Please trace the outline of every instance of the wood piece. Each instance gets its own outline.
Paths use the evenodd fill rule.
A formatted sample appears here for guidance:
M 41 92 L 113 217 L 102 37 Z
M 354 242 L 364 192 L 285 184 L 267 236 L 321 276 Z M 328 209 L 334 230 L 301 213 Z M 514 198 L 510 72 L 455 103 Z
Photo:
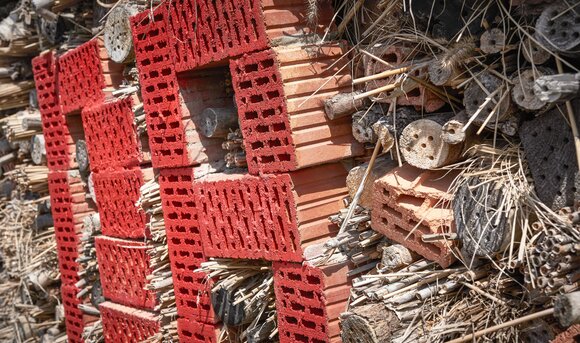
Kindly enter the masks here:
M 340 93 L 336 95 L 331 98 L 324 101 L 325 111 L 327 117 L 332 120 L 350 115 L 352 115 L 355 111 L 363 109 L 365 106 L 366 98 L 358 99 L 355 97 L 363 93 L 363 91 L 356 91 L 351 93 Z
M 358 142 L 363 143 L 375 143 L 378 137 L 374 131 L 372 127 L 383 115 L 382 109 L 376 109 L 372 108 L 372 109 L 365 111 L 359 111 L 353 114 L 352 121 L 352 133 L 354 137 Z
M 228 134 L 238 128 L 238 118 L 236 109 L 233 107 L 225 107 L 223 108 L 207 108 L 202 111 L 199 121 L 199 129 L 202 135 L 209 138 L 226 138 Z
M 394 312 L 389 310 L 383 303 L 374 303 L 356 307 L 341 315 L 341 319 L 342 330 L 341 335 L 343 343 L 371 343 L 390 342 L 392 335 L 400 326 L 400 322 Z
M 550 60 L 551 56 L 550 52 L 544 47 L 540 46 L 533 41 L 530 37 L 526 37 L 526 39 L 522 43 L 521 47 L 524 58 L 529 62 L 535 65 L 540 65 L 545 63 Z
M 394 271 L 411 264 L 419 259 L 419 256 L 404 246 L 400 244 L 394 244 L 383 248 L 381 262 L 379 266 L 381 270 L 390 271 Z
M 271 333 L 277 329 L 275 319 L 264 323 L 253 328 L 249 330 L 246 335 L 247 343 L 268 343 L 272 341 L 270 337 L 269 337 Z
M 35 229 L 38 230 L 43 230 L 50 227 L 54 226 L 52 214 L 48 214 L 43 214 L 36 216 L 35 221 Z
M 535 29 L 535 37 L 537 41 L 548 49 L 557 52 L 565 54 L 577 54 L 580 43 L 580 14 L 577 9 L 570 9 L 568 4 L 563 3 L 556 3 L 545 8 L 541 15 L 537 18 Z
M 543 100 L 534 93 L 534 87 L 536 79 L 543 76 L 555 74 L 551 69 L 541 67 L 537 67 L 533 68 L 529 68 L 518 71 L 512 76 L 511 80 L 514 86 L 512 89 L 512 101 L 521 109 L 528 112 L 544 112 L 548 109 L 548 105 L 547 101 Z
M 497 28 L 493 28 L 486 31 L 481 35 L 480 40 L 480 48 L 484 53 L 488 54 L 492 54 L 501 52 L 505 47 L 505 42 L 506 38 L 504 32 Z
M 383 151 L 388 151 L 394 146 L 395 140 L 400 138 L 404 128 L 412 122 L 421 118 L 421 116 L 413 107 L 401 107 L 396 110 L 394 114 L 389 114 L 380 118 L 373 126 L 373 130 L 374 130 L 378 140 L 381 144 Z
M 359 199 L 359 205 L 367 209 L 372 208 L 372 198 L 374 181 L 380 178 L 390 171 L 393 168 L 397 166 L 396 162 L 387 157 L 379 157 L 376 161 L 374 166 L 368 176 L 364 185 L 363 191 Z M 368 168 L 368 162 L 350 169 L 346 179 L 346 183 L 350 197 L 353 199 L 357 191 Z
M 42 135 L 36 135 L 32 137 L 31 150 L 31 158 L 32 162 L 36 165 L 41 165 L 46 163 L 46 152 L 44 136 Z
M 104 34 L 104 44 L 108 54 L 112 61 L 119 63 L 128 63 L 133 61 L 135 57 L 130 22 L 130 17 L 136 14 L 138 11 L 137 7 L 130 4 L 124 4 L 114 7 L 109 14 L 105 23 Z
M 245 311 L 246 303 L 244 302 L 234 305 L 234 292 L 238 290 L 229 290 L 221 286 L 220 288 L 211 292 L 211 299 L 213 308 L 215 313 L 226 325 L 233 326 L 238 326 L 242 324 L 251 322 L 254 319 Z
M 513 109 L 510 96 L 504 96 L 504 93 L 507 91 L 501 79 L 494 75 L 488 72 L 483 72 L 476 77 L 477 80 L 470 81 L 465 90 L 463 103 L 465 107 L 466 112 L 470 118 L 477 114 L 474 122 L 478 124 L 483 124 L 495 108 L 496 110 L 493 114 L 489 122 L 492 123 L 506 119 L 513 111 Z M 489 96 L 495 92 L 491 101 L 486 101 Z M 479 109 L 485 102 L 486 104 L 480 112 Z M 502 99 L 498 107 L 495 105 Z
M 567 74 L 545 75 L 541 76 L 535 80 L 535 83 L 533 89 L 535 95 L 542 101 L 553 103 L 560 103 L 571 100 L 580 94 L 580 73 L 575 74 Z
M 456 162 L 461 158 L 464 147 L 464 144 L 459 144 L 451 145 L 442 140 L 441 135 L 443 124 L 452 116 L 449 114 L 442 114 L 425 119 L 421 119 L 413 122 L 404 128 L 400 141 L 400 151 L 406 162 L 413 166 L 423 169 L 429 169 L 438 168 Z
M 76 159 L 78 164 L 78 168 L 81 173 L 86 173 L 90 172 L 89 159 L 87 147 L 86 142 L 83 140 L 79 140 L 75 142 L 76 151 L 75 149 L 76 155 Z
M 558 296 L 554 301 L 554 312 L 555 316 L 563 327 L 568 327 L 575 324 L 580 324 L 580 290 L 575 292 Z
M 42 122 L 40 116 L 35 117 L 31 117 L 27 116 L 22 119 L 22 129 L 25 131 L 31 130 L 35 130 L 42 131 Z
M 465 141 L 468 134 L 469 133 L 463 130 L 468 120 L 467 116 L 465 111 L 461 111 L 453 117 L 444 124 L 442 128 L 441 139 L 445 142 L 452 145 L 461 143 Z

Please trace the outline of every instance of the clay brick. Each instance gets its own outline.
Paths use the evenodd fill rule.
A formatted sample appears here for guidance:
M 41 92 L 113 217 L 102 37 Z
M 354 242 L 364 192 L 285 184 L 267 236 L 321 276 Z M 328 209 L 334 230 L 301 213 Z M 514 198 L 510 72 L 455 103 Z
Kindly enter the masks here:
M 455 227 L 452 210 L 450 204 L 452 197 L 448 190 L 453 180 L 457 174 L 444 171 L 424 171 L 406 164 L 401 167 L 396 168 L 381 178 L 375 181 L 373 197 L 372 224 L 373 229 L 383 234 L 388 238 L 403 245 L 430 260 L 437 262 L 444 268 L 450 265 L 455 259 L 452 253 L 452 243 L 440 241 L 433 243 L 424 243 L 421 238 L 425 234 L 455 232 Z
M 82 220 L 88 215 L 94 213 L 94 206 L 85 201 L 85 185 L 82 181 L 78 172 L 72 171 L 68 172 L 49 172 L 48 179 L 48 183 L 51 202 L 51 208 L 54 224 L 55 234 L 61 279 L 63 284 L 75 284 L 79 279 L 78 277 L 79 265 L 77 261 L 78 253 L 79 236 L 82 228 Z
M 566 330 L 558 335 L 555 339 L 550 342 L 552 343 L 573 343 L 577 342 L 580 337 L 580 324 L 575 324 L 570 327 Z
M 103 90 L 105 83 L 101 63 L 99 56 L 99 45 L 97 40 L 92 40 L 76 48 L 67 52 L 58 58 L 58 93 L 61 110 L 65 115 L 81 109 L 90 103 L 101 100 L 104 96 Z
M 390 45 L 386 44 L 373 47 L 370 52 L 392 65 L 392 68 L 367 56 L 363 56 L 363 63 L 365 67 L 365 74 L 368 76 L 377 74 L 387 70 L 395 69 L 412 65 L 417 50 L 411 47 L 407 47 L 402 45 Z M 424 87 L 420 86 L 408 92 L 403 96 L 396 98 L 398 106 L 413 106 L 419 111 L 422 107 L 427 112 L 433 112 L 444 106 L 445 102 L 432 92 L 428 90 Z M 394 83 L 398 75 L 390 77 L 366 82 L 366 87 L 368 91 Z M 413 76 L 420 78 L 425 78 L 427 73 L 427 68 L 415 70 Z M 381 102 L 390 103 L 392 99 L 385 99 L 377 101 Z
M 140 197 L 140 187 L 146 182 L 153 178 L 153 172 L 151 168 L 141 169 L 137 168 L 126 170 L 114 171 L 93 174 L 94 187 L 101 223 L 101 230 L 104 235 L 119 238 L 143 238 L 149 236 L 149 230 L 146 226 L 148 219 L 144 211 L 135 205 Z
M 177 320 L 178 337 L 180 343 L 219 343 L 220 341 L 219 337 L 221 330 L 221 325 L 203 323 L 183 318 Z
M 69 343 L 81 343 L 85 341 L 82 338 L 82 333 L 85 326 L 96 320 L 96 318 L 91 316 L 86 315 L 77 307 L 81 302 L 76 296 L 79 291 L 74 285 L 61 285 L 61 296 L 64 309 L 66 332 Z
M 157 302 L 156 292 L 145 290 L 147 282 L 146 278 L 152 271 L 150 267 L 150 260 L 147 251 L 148 245 L 143 242 L 126 240 L 103 236 L 95 237 L 96 252 L 104 298 L 120 304 L 143 309 L 153 310 Z
M 177 71 L 185 71 L 204 65 L 250 52 L 264 49 L 287 41 L 290 36 L 300 36 L 316 34 L 322 35 L 329 26 L 334 12 L 330 3 L 325 1 L 319 3 L 317 24 L 314 28 L 306 22 L 307 4 L 303 1 L 298 0 L 284 1 L 262 0 L 227 0 L 207 1 L 180 0 L 169 2 L 168 28 L 171 45 Z
M 125 306 L 107 301 L 100 304 L 99 306 L 103 328 L 103 335 L 106 343 L 127 343 L 140 342 L 154 335 L 160 331 L 160 326 L 158 317 L 154 313 Z
M 344 43 L 328 43 L 322 46 L 306 46 L 278 47 L 246 55 L 230 61 L 230 66 L 238 111 L 248 162 L 248 168 L 251 174 L 284 172 L 339 160 L 364 153 L 362 147 L 353 139 L 350 118 L 345 118 L 329 121 L 325 115 L 323 101 L 340 92 L 350 91 L 351 78 L 349 68 L 344 66 L 348 62 L 348 58 L 338 59 L 348 51 Z
M 211 174 L 193 183 L 194 201 L 199 212 L 198 218 L 202 236 L 203 247 L 205 255 L 211 257 L 254 259 L 264 259 L 272 261 L 302 261 L 303 248 L 332 235 L 338 229 L 326 219 L 343 207 L 342 200 L 348 193 L 345 185 L 346 171 L 342 164 L 336 163 L 309 168 L 285 174 L 256 176 L 236 174 Z
M 89 156 L 91 171 L 97 172 L 109 169 L 116 170 L 138 166 L 144 163 L 150 162 L 150 156 L 147 138 L 141 139 L 138 135 L 134 120 L 133 103 L 132 97 L 121 100 L 109 99 L 104 102 L 100 102 L 84 108 L 82 112 L 82 119 Z
M 351 280 L 346 276 L 349 269 L 348 264 L 336 264 L 331 266 L 315 267 L 306 264 L 282 262 L 273 262 L 277 314 L 280 343 L 307 342 L 317 343 L 328 342 L 340 342 L 339 315 L 345 311 L 350 293 Z

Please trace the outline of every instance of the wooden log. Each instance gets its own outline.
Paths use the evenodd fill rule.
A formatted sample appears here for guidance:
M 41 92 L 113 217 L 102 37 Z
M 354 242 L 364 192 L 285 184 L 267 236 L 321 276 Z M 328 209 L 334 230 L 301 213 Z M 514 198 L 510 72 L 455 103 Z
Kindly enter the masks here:
M 237 112 L 234 107 L 226 107 L 222 108 L 206 108 L 201 112 L 198 126 L 201 134 L 206 137 L 211 138 L 226 138 L 228 134 L 239 127 Z
M 374 143 L 377 141 L 378 137 L 374 130 L 372 126 L 383 116 L 381 109 L 376 110 L 372 109 L 365 111 L 365 110 L 354 113 L 352 117 L 352 133 L 354 137 L 358 142 L 363 143 Z
M 564 54 L 576 55 L 580 46 L 580 14 L 577 10 L 571 9 L 567 4 L 558 2 L 545 8 L 542 13 L 537 19 L 535 29 L 535 37 L 538 42 L 550 50 Z
M 396 162 L 387 157 L 381 157 L 376 159 L 375 163 L 367 178 L 361 195 L 360 196 L 358 204 L 363 207 L 368 209 L 372 208 L 373 187 L 374 181 L 382 177 L 393 168 L 397 166 Z M 351 199 L 355 196 L 368 167 L 368 162 L 350 169 L 346 179 L 346 183 Z
M 37 230 L 43 230 L 50 227 L 54 226 L 52 214 L 46 213 L 47 214 L 43 214 L 36 216 L 35 220 L 34 227 Z
M 535 80 L 540 77 L 554 74 L 554 72 L 550 69 L 542 67 L 536 67 L 534 68 L 529 68 L 518 71 L 512 76 L 511 80 L 514 86 L 511 92 L 513 102 L 521 109 L 528 112 L 545 112 L 548 108 L 548 102 L 537 96 L 534 91 Z
M 494 109 L 496 109 L 488 122 L 493 123 L 504 120 L 512 113 L 514 109 L 509 95 L 503 95 L 508 89 L 504 85 L 502 80 L 496 76 L 488 72 L 483 72 L 477 76 L 477 80 L 471 80 L 465 89 L 463 103 L 468 117 L 477 116 L 473 121 L 478 124 L 483 124 L 488 118 Z M 493 94 L 491 100 L 487 99 Z M 498 107 L 497 105 L 500 101 L 502 99 Z M 481 110 L 478 109 L 483 106 Z
M 36 165 L 42 165 L 46 163 L 46 152 L 44 136 L 42 135 L 34 135 L 31 140 L 31 158 L 32 162 Z
M 421 118 L 421 116 L 413 107 L 402 107 L 397 109 L 394 114 L 388 114 L 380 118 L 373 126 L 373 130 L 374 130 L 378 140 L 381 144 L 383 151 L 389 151 L 394 145 L 395 139 L 399 139 L 402 133 L 404 128 L 412 122 Z
M 413 122 L 405 127 L 399 141 L 400 145 L 400 150 L 406 162 L 413 166 L 423 169 L 432 169 L 441 167 L 456 162 L 462 157 L 462 153 L 466 144 L 458 144 L 452 145 L 445 142 L 441 137 L 443 126 L 452 115 L 448 113 L 435 115 L 427 119 L 421 119 Z
M 580 94 L 580 73 L 575 74 L 568 74 L 546 75 L 541 76 L 535 80 L 535 83 L 533 87 L 534 94 L 542 101 L 550 103 L 561 103 L 572 100 Z
M 341 315 L 341 319 L 342 328 L 341 335 L 343 343 L 373 343 L 390 342 L 393 334 L 400 326 L 400 322 L 394 312 L 387 309 L 386 305 L 382 303 L 374 303 L 353 308 Z
M 22 120 L 21 127 L 22 125 L 22 130 L 26 131 L 31 130 L 35 130 L 42 131 L 42 122 L 41 120 L 40 115 L 36 117 L 24 117 Z
M 467 136 L 467 132 L 462 130 L 468 121 L 466 113 L 462 110 L 444 124 L 442 128 L 441 138 L 445 142 L 452 145 L 461 143 L 465 141 Z
M 46 200 L 39 201 L 37 205 L 37 210 L 39 214 L 42 214 L 51 213 L 51 204 L 50 199 L 46 199 Z
M 358 110 L 362 110 L 365 106 L 366 102 L 366 98 L 356 98 L 356 96 L 363 94 L 363 91 L 356 91 L 351 93 L 340 93 L 336 95 L 331 98 L 324 101 L 325 111 L 327 117 L 332 120 L 354 114 Z
M 104 34 L 104 45 L 111 60 L 117 63 L 128 63 L 133 61 L 135 57 L 130 21 L 130 17 L 134 15 L 138 12 L 138 8 L 130 4 L 125 4 L 114 7 L 109 14 L 105 23 Z
M 505 47 L 505 43 L 506 39 L 505 35 L 503 31 L 497 28 L 493 28 L 486 31 L 481 35 L 480 40 L 480 48 L 484 53 L 488 54 L 492 54 L 501 52 Z
M 541 47 L 528 37 L 522 42 L 521 49 L 524 57 L 527 61 L 535 65 L 540 65 L 545 63 L 550 60 L 551 56 L 550 52 L 544 47 Z
M 90 172 L 89 159 L 86 141 L 82 140 L 78 140 L 75 144 L 76 159 L 78 164 L 78 168 L 81 173 L 85 174 L 89 172 Z
M 554 314 L 557 319 L 562 326 L 567 327 L 576 324 L 580 324 L 580 290 L 575 292 L 558 296 L 554 301 Z
M 410 264 L 419 259 L 419 255 L 413 252 L 404 246 L 400 244 L 394 244 L 383 248 L 381 260 L 379 267 L 384 270 L 389 271 L 394 271 L 406 266 Z

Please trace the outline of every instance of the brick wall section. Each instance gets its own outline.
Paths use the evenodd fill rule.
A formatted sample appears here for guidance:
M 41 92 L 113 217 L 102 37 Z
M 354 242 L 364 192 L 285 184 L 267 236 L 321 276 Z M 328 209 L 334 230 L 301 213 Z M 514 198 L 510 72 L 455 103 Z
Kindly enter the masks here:
M 134 121 L 133 102 L 131 97 L 121 100 L 110 99 L 104 102 L 100 102 L 91 106 L 84 108 L 82 112 L 82 118 L 89 157 L 91 170 L 95 172 L 104 171 L 108 169 L 118 170 L 124 168 L 136 167 L 150 159 L 148 155 L 148 142 L 139 138 Z
M 118 304 L 110 302 L 102 302 L 99 306 L 103 328 L 103 334 L 105 342 L 126 343 L 140 342 L 154 335 L 160 331 L 160 325 L 157 316 L 153 313 L 128 307 Z
M 272 41 L 278 41 L 280 37 L 285 36 L 309 35 L 313 33 L 323 34 L 325 30 L 330 24 L 333 12 L 330 2 L 320 2 L 319 15 L 316 27 L 312 28 L 306 22 L 307 7 L 305 1 L 295 0 L 285 1 L 263 0 L 226 0 L 208 1 L 179 0 L 170 2 L 168 21 L 169 35 L 176 67 L 178 71 L 183 71 L 246 53 L 265 49 L 271 45 Z
M 147 283 L 146 277 L 152 272 L 149 263 L 149 257 L 146 252 L 147 244 L 143 242 L 118 239 L 104 236 L 100 236 L 95 239 L 95 243 L 103 294 L 105 298 L 120 304 L 143 309 L 148 309 L 153 310 L 157 302 L 156 293 L 144 289 Z
M 340 342 L 339 315 L 346 310 L 346 305 L 350 292 L 351 280 L 346 276 L 349 269 L 347 264 L 338 264 L 319 268 L 310 266 L 306 264 L 281 262 L 274 262 L 273 267 L 280 343 L 311 342 L 309 343 Z
M 79 110 L 83 107 L 92 102 L 101 100 L 104 96 L 103 90 L 105 83 L 101 63 L 99 56 L 99 44 L 96 40 L 92 40 L 76 48 L 67 52 L 58 58 L 58 88 L 59 102 L 62 113 L 67 114 Z
M 402 45 L 387 45 L 378 45 L 370 50 L 371 52 L 385 61 L 392 64 L 392 67 L 388 67 L 383 63 L 377 61 L 367 56 L 362 57 L 365 68 L 365 74 L 368 76 L 377 74 L 387 70 L 395 69 L 407 66 L 412 65 L 417 50 L 411 47 L 406 47 Z M 397 98 L 397 106 L 414 106 L 419 112 L 423 107 L 426 112 L 432 112 L 436 111 L 445 105 L 445 102 L 432 92 L 428 90 L 425 87 L 421 86 Z M 366 82 L 367 90 L 373 90 L 394 83 L 398 75 L 390 77 Z M 420 78 L 425 78 L 427 73 L 427 68 L 414 70 L 414 76 Z M 390 104 L 392 99 L 379 100 Z
M 153 179 L 153 172 L 151 168 L 142 169 L 136 168 L 126 170 L 114 171 L 103 173 L 97 173 L 93 174 L 94 188 L 100 216 L 102 233 L 108 236 L 120 238 L 143 238 L 149 235 L 146 225 L 148 219 L 144 211 L 135 205 L 140 197 L 140 187 L 147 181 Z
M 73 285 L 61 285 L 61 296 L 64 309 L 66 332 L 69 343 L 83 343 L 82 333 L 86 323 L 86 318 L 82 311 L 77 308 L 81 301 L 76 296 L 79 290 Z
M 78 255 L 79 235 L 81 231 L 84 218 L 88 215 L 94 213 L 94 207 L 85 200 L 86 187 L 78 172 L 71 171 L 69 172 L 49 172 L 48 179 L 48 183 L 51 202 L 51 209 L 54 222 L 55 234 L 61 279 L 63 284 L 75 284 L 79 279 L 78 277 L 79 265 L 77 261 Z
M 220 325 L 202 323 L 191 320 L 181 318 L 177 320 L 177 325 L 179 341 L 181 343 L 220 343 L 219 337 L 221 330 Z
M 37 95 L 43 128 L 43 133 L 45 140 L 47 163 L 49 170 L 67 170 L 73 166 L 75 149 L 69 145 L 68 140 L 70 133 L 65 121 L 59 105 L 59 101 L 57 91 L 57 79 L 56 75 L 57 65 L 57 60 L 53 52 L 49 52 L 36 57 L 32 61 L 33 71 L 37 91 Z
M 430 260 L 437 262 L 444 268 L 448 266 L 455 260 L 449 242 L 424 243 L 421 238 L 423 234 L 450 232 L 455 232 L 452 210 L 449 206 L 453 196 L 447 192 L 456 174 L 443 171 L 424 171 L 406 164 L 401 167 L 396 168 L 383 177 L 375 181 L 373 197 L 372 224 L 373 229 L 383 234 L 390 239 L 405 246 Z
M 349 59 L 338 60 L 348 51 L 343 43 L 329 43 L 323 46 L 278 47 L 247 55 L 230 61 L 230 66 L 241 128 L 243 133 L 248 161 L 248 168 L 251 174 L 284 172 L 343 159 L 347 157 L 363 154 L 362 147 L 353 139 L 350 118 L 344 118 L 330 121 L 325 117 L 323 101 L 340 92 L 350 91 L 351 78 L 349 68 L 342 68 Z

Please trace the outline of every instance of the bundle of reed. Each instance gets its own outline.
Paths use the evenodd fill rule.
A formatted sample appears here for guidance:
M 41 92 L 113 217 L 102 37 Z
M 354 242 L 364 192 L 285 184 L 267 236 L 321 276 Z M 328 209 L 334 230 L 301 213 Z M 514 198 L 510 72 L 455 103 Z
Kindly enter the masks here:
M 228 151 L 225 156 L 226 168 L 230 168 L 230 169 L 247 167 L 246 154 L 244 150 L 243 137 L 240 129 L 236 129 L 236 130 L 227 134 L 226 138 L 222 144 L 222 149 Z
M 44 196 L 48 194 L 48 175 L 49 171 L 46 166 L 36 166 L 28 164 L 22 164 L 16 166 L 14 170 L 4 173 L 5 177 L 16 183 L 21 192 L 28 192 L 35 193 L 41 196 Z
M 29 93 L 35 88 L 34 81 L 28 80 L 13 82 L 10 80 L 0 82 L 0 111 L 10 110 L 13 109 L 24 108 L 28 106 L 30 101 L 29 98 Z
M 206 273 L 208 278 L 214 281 L 211 293 L 212 304 L 216 315 L 224 324 L 224 329 L 220 336 L 220 342 L 271 342 L 276 340 L 278 333 L 272 268 L 270 264 L 264 261 L 255 261 L 231 259 L 211 259 L 210 261 L 202 263 L 198 271 Z
M 141 196 L 136 205 L 144 210 L 149 219 L 148 226 L 151 236 L 148 240 L 149 249 L 147 250 L 151 272 L 147 277 L 147 283 L 145 289 L 154 291 L 157 295 L 158 303 L 154 309 L 155 312 L 159 314 L 159 319 L 161 323 L 161 329 L 160 333 L 150 338 L 148 342 L 156 342 L 175 341 L 177 338 L 177 331 L 176 326 L 177 312 L 173 282 L 169 259 L 169 255 L 160 195 L 160 188 L 156 177 L 142 185 L 140 190 Z

